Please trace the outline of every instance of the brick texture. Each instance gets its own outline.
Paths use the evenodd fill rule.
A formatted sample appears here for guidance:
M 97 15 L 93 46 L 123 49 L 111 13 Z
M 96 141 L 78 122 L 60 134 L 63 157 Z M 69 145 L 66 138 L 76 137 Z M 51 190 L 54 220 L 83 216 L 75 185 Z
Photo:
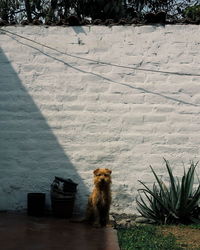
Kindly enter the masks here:
M 45 192 L 47 196 L 47 204 L 50 205 L 49 194 L 50 185 L 55 176 L 70 178 L 79 184 L 76 202 L 75 213 L 83 212 L 88 194 L 92 187 L 92 171 L 97 168 L 106 167 L 113 170 L 113 198 L 112 211 L 123 213 L 135 213 L 137 190 L 140 186 L 138 179 L 150 185 L 155 181 L 148 166 L 151 164 L 159 175 L 167 182 L 167 177 L 162 158 L 164 157 L 172 163 L 175 175 L 181 176 L 183 169 L 182 161 L 187 165 L 190 160 L 199 160 L 200 126 L 200 59 L 200 26 L 186 25 L 165 26 L 91 27 L 8 27 L 3 29 L 28 38 L 34 41 L 23 39 L 15 35 L 0 31 L 0 177 L 0 210 L 7 209 L 24 209 L 26 205 L 26 193 L 31 192 Z M 53 49 L 41 45 L 37 43 L 52 47 Z

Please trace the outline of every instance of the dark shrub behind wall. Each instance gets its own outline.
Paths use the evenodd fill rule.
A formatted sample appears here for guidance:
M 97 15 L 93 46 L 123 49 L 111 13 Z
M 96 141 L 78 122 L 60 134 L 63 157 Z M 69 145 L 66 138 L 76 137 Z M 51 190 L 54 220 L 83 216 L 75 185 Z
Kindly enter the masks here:
M 39 19 L 48 24 L 53 23 L 59 22 L 61 20 L 66 20 L 72 14 L 77 16 L 80 20 L 86 17 L 90 17 L 92 20 L 99 19 L 103 20 L 108 19 L 114 19 L 114 21 L 118 21 L 122 18 L 127 18 L 130 20 L 137 17 L 137 18 L 141 19 L 145 13 L 150 12 L 155 13 L 163 11 L 166 13 L 168 18 L 174 17 L 175 19 L 184 17 L 184 10 L 190 6 L 197 5 L 199 1 L 191 0 L 146 0 L 68 0 L 70 1 L 62 0 L 53 0 L 49 1 L 45 0 L 0 0 L 0 14 L 1 24 L 11 23 L 12 24 L 16 23 L 20 23 L 24 20 L 28 20 L 29 23 Z

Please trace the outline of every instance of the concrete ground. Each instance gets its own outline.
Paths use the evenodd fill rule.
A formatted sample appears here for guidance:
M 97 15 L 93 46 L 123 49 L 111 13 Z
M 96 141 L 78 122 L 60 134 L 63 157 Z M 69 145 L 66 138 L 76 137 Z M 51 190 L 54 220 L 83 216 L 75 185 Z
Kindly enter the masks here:
M 82 223 L 73 223 L 68 220 L 50 217 L 43 217 L 39 218 L 35 217 L 31 217 L 23 214 L 18 214 L 0 213 L 0 249 L 3 250 L 119 250 L 117 235 L 116 231 L 112 227 L 98 229 Z

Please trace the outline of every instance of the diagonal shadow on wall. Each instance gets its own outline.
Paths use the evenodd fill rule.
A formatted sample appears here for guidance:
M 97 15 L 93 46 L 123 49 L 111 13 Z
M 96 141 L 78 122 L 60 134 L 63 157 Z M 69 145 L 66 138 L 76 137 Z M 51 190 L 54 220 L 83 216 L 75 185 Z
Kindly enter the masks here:
M 46 120 L 32 98 L 23 85 L 8 59 L 0 48 L 0 210 L 8 210 L 6 209 L 17 210 L 26 208 L 26 196 L 28 192 L 46 192 L 48 199 L 48 204 L 50 204 L 49 194 L 50 186 L 55 176 L 60 176 L 64 178 L 71 178 L 74 182 L 78 183 L 78 192 L 76 202 L 75 212 L 83 212 L 88 191 L 81 178 L 52 131 Z

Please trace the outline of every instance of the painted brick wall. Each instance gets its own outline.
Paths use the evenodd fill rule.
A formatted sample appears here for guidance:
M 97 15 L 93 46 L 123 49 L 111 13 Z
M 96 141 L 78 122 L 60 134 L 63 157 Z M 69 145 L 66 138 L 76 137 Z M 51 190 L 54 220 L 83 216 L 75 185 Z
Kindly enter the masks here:
M 94 27 L 5 27 L 4 29 L 32 40 L 26 40 L 21 37 L 0 31 L 0 190 L 0 209 L 22 209 L 26 207 L 26 193 L 31 192 L 44 192 L 49 193 L 50 184 L 53 180 L 55 175 L 73 179 L 79 186 L 75 212 L 83 211 L 86 203 L 88 193 L 92 187 L 92 171 L 97 168 L 106 167 L 113 170 L 113 200 L 112 211 L 118 212 L 135 213 L 136 209 L 135 197 L 140 186 L 138 179 L 150 184 L 154 181 L 149 168 L 150 163 L 156 170 L 167 181 L 162 157 L 168 159 L 173 165 L 174 172 L 177 176 L 181 175 L 183 168 L 182 161 L 186 164 L 191 160 L 199 160 L 200 122 L 200 26 L 184 25 L 169 26 L 162 26 Z

